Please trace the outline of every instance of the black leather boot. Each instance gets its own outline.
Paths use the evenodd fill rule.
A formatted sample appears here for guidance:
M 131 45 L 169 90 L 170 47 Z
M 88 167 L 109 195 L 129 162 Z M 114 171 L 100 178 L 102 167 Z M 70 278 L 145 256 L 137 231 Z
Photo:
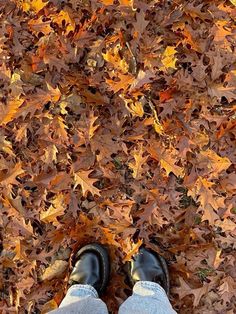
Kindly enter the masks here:
M 89 244 L 81 248 L 77 253 L 75 257 L 75 265 L 70 276 L 69 281 L 69 285 L 78 284 L 87 284 L 93 286 L 97 291 L 100 296 L 105 289 L 107 285 L 109 279 L 110 269 L 109 259 L 107 251 L 103 246 L 95 243 L 93 244 Z
M 150 250 L 146 249 L 142 247 L 139 251 L 138 254 L 134 255 L 132 260 L 129 264 L 129 271 L 128 273 L 130 281 L 132 285 L 139 281 L 150 281 L 155 282 L 161 285 L 164 289 L 168 296 L 169 292 L 169 274 L 166 262 L 164 258 L 158 254 Z

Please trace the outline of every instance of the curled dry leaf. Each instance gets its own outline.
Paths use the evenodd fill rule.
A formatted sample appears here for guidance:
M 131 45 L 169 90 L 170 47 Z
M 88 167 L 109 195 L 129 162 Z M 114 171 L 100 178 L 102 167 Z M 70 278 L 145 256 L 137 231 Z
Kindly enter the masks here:
M 62 278 L 68 266 L 68 262 L 61 260 L 56 260 L 53 264 L 46 268 L 44 272 L 41 277 L 42 282 L 43 281 L 48 281 L 57 278 Z

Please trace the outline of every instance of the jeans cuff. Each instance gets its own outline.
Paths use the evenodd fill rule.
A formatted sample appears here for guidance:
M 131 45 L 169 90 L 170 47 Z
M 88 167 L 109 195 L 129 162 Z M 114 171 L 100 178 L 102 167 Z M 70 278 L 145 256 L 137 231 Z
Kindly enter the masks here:
M 67 295 L 71 296 L 70 295 L 76 296 L 74 295 L 81 297 L 90 296 L 96 298 L 98 298 L 98 294 L 95 288 L 89 285 L 75 284 L 68 289 L 67 294 Z
M 160 294 L 166 297 L 167 297 L 165 290 L 157 283 L 150 281 L 139 281 L 134 285 L 133 290 L 133 292 L 139 295 L 148 296 L 156 294 L 160 295 Z

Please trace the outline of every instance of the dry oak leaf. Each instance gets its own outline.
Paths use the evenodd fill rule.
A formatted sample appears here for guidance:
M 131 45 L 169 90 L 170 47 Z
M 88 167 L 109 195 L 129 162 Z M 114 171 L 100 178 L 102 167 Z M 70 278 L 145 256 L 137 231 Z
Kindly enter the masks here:
M 23 11 L 28 12 L 26 11 L 32 10 L 36 12 L 34 13 L 38 13 L 41 10 L 46 6 L 48 2 L 44 2 L 41 0 L 24 0 L 22 4 Z
M 170 172 L 171 172 L 178 177 L 183 177 L 184 175 L 184 169 L 179 166 L 175 165 L 175 160 L 172 159 L 171 156 L 167 156 L 166 154 L 165 159 L 161 159 L 160 162 L 161 167 L 165 169 L 167 176 L 169 176 Z
M 26 247 L 22 244 L 21 239 L 22 241 L 22 237 L 16 237 L 18 238 L 14 240 L 14 246 L 15 244 L 14 253 L 15 253 L 14 260 L 28 260 L 27 256 L 25 252 L 26 251 Z
M 214 41 L 217 42 L 220 49 L 220 45 L 224 48 L 230 51 L 231 51 L 231 44 L 226 37 L 232 35 L 232 32 L 228 26 L 228 21 L 223 20 L 219 20 L 214 23 L 214 27 L 212 29 L 212 33 L 214 36 Z
M 120 54 L 121 48 L 120 44 L 118 44 L 113 48 L 108 50 L 107 52 L 102 54 L 104 59 L 105 60 L 109 63 L 113 65 L 114 69 L 115 69 L 122 72 L 124 74 L 128 73 L 129 69 L 129 65 L 128 64 L 124 58 L 121 58 Z
M 21 166 L 21 164 L 19 161 L 13 168 L 9 169 L 8 170 L 6 174 L 5 171 L 1 171 L 0 174 L 0 185 L 5 186 L 3 187 L 8 187 L 9 184 L 18 184 L 16 177 L 24 173 L 24 171 Z
M 213 150 L 209 149 L 205 150 L 207 151 L 201 151 L 200 155 L 204 158 L 204 162 L 207 164 L 207 168 L 210 169 L 211 169 L 212 174 L 217 176 L 218 174 L 224 170 L 226 170 L 230 167 L 231 163 L 231 161 L 226 157 L 221 157 L 214 152 Z
M 37 34 L 41 32 L 42 33 L 46 36 L 47 35 L 49 35 L 52 31 L 51 25 L 51 20 L 47 21 L 44 21 L 44 16 L 41 16 L 37 19 L 33 19 L 28 22 L 29 28 L 33 33 L 37 33 Z
M 217 220 L 215 223 L 215 225 L 219 227 L 225 232 L 229 231 L 230 232 L 234 232 L 236 229 L 236 225 L 232 220 L 228 219 L 225 218 L 225 219 L 221 221 L 222 220 Z
M 47 146 L 44 150 L 45 152 L 43 156 L 43 161 L 47 164 L 49 165 L 53 163 L 54 161 L 56 164 L 57 160 L 58 149 L 57 148 L 54 144 L 52 145 Z
M 132 175 L 134 179 L 140 180 L 141 178 L 142 180 L 143 170 L 143 165 L 146 163 L 148 156 L 143 156 L 144 151 L 142 145 L 139 150 L 136 150 L 133 154 L 134 159 L 135 161 L 128 164 L 130 169 L 133 171 Z
M 213 206 L 211 206 L 207 204 L 204 208 L 203 210 L 203 214 L 201 218 L 202 221 L 208 221 L 210 225 L 214 225 L 216 224 L 216 220 L 220 219 L 219 218 L 219 216 L 217 215 L 212 207 Z
M 86 196 L 88 192 L 91 192 L 92 195 L 100 195 L 100 192 L 93 184 L 99 180 L 95 179 L 89 178 L 89 176 L 93 170 L 88 170 L 90 171 L 79 171 L 74 174 L 74 180 L 75 182 L 74 189 L 79 185 L 81 186 L 83 195 Z
M 174 292 L 178 294 L 180 298 L 181 299 L 188 295 L 191 295 L 191 293 L 194 297 L 193 307 L 199 306 L 198 305 L 202 297 L 203 296 L 207 293 L 209 288 L 209 284 L 204 284 L 203 287 L 202 287 L 195 289 L 191 289 L 191 288 L 181 277 L 179 278 L 180 282 L 180 287 L 174 288 Z
M 2 151 L 14 157 L 15 155 L 12 149 L 12 143 L 10 141 L 6 140 L 6 137 L 1 135 L 0 133 L 0 151 Z
M 145 20 L 145 12 L 143 11 L 137 12 L 136 10 L 136 22 L 133 23 L 134 31 L 134 37 L 139 39 L 141 38 L 143 33 L 150 21 Z
M 216 210 L 220 208 L 225 208 L 224 199 L 225 198 L 217 196 L 215 191 L 211 187 L 215 184 L 212 182 L 207 181 L 207 179 L 200 177 L 199 177 L 195 183 L 195 185 L 188 192 L 188 196 L 190 196 L 196 201 L 200 201 L 201 207 L 200 205 L 200 209 L 207 210 L 209 210 L 209 205 L 214 209 Z
M 135 254 L 136 254 L 143 243 L 143 240 L 141 239 L 139 239 L 137 243 L 132 243 L 131 246 L 132 248 L 131 249 L 126 255 L 124 259 L 124 262 L 126 262 L 130 261 Z
M 230 302 L 232 297 L 235 296 L 235 292 L 236 286 L 234 279 L 230 276 L 228 276 L 222 280 L 223 282 L 219 287 L 219 293 L 222 299 L 225 303 L 228 302 Z
M 122 95 L 119 96 L 123 99 L 123 100 L 125 103 L 125 105 L 128 110 L 132 115 L 133 116 L 137 116 L 141 118 L 142 118 L 144 114 L 143 103 L 142 101 L 134 101 L 131 99 L 124 99 L 126 98 Z
M 54 133 L 58 139 L 65 141 L 63 142 L 68 142 L 68 135 L 66 129 L 67 131 L 68 127 L 65 123 L 64 119 L 60 116 L 59 115 L 55 117 L 55 118 L 52 122 L 51 127 L 55 130 Z
M 56 23 L 62 28 L 65 22 L 66 34 L 69 34 L 70 31 L 74 32 L 76 25 L 75 26 L 75 21 L 73 20 L 68 12 L 64 10 L 61 10 L 56 16 L 52 18 L 52 21 Z
M 8 101 L 7 105 L 1 104 L 0 105 L 0 125 L 6 124 L 12 121 L 15 117 L 18 110 L 21 106 L 23 104 L 24 100 L 17 98 Z
M 29 292 L 32 286 L 34 285 L 35 281 L 32 277 L 28 277 L 21 279 L 16 285 L 16 287 L 18 291 L 19 293 L 20 291 L 21 297 L 27 297 L 25 296 L 24 295 L 24 290 L 26 290 L 26 292 Z
M 95 132 L 99 127 L 99 125 L 94 125 L 94 124 L 98 118 L 96 115 L 95 117 L 93 112 L 90 112 L 89 116 L 88 127 L 88 132 L 89 140 L 94 136 Z
M 176 69 L 176 65 L 177 59 L 175 56 L 175 55 L 177 52 L 175 48 L 171 46 L 167 46 L 167 48 L 165 50 L 161 62 L 162 60 L 163 67 L 159 70 L 164 70 L 169 68 Z
M 47 280 L 47 281 L 51 280 L 55 278 L 61 278 L 64 274 L 68 266 L 68 262 L 67 261 L 59 260 L 55 260 L 55 261 L 53 264 L 46 268 L 42 276 L 41 275 L 41 280 L 43 281 Z
M 57 218 L 59 216 L 63 215 L 66 208 L 64 204 L 64 195 L 61 193 L 57 195 L 51 202 L 52 203 L 48 209 L 49 210 L 43 211 L 40 214 L 40 220 L 46 223 L 51 223 L 51 221 L 54 225 L 58 225 L 59 224 Z
M 183 177 L 184 175 L 184 170 L 182 167 L 175 165 L 175 160 L 172 158 L 171 153 L 172 152 L 165 152 L 158 144 L 156 148 L 153 147 L 153 145 L 150 145 L 147 149 L 152 158 L 160 162 L 161 168 L 164 168 L 167 174 L 168 177 L 171 171 L 173 173 L 178 177 Z
M 133 75 L 127 74 L 123 74 L 119 73 L 118 76 L 118 80 L 115 81 L 111 79 L 106 79 L 106 82 L 110 87 L 113 91 L 115 93 L 116 93 L 122 89 L 125 91 L 129 88 L 130 85 L 134 82 L 135 78 L 134 79 Z
M 223 97 L 228 98 L 226 99 L 230 102 L 236 99 L 236 90 L 235 86 L 231 87 L 224 87 L 224 86 L 220 84 L 216 84 L 209 87 L 208 88 L 208 94 L 212 97 L 216 97 L 219 101 Z
M 156 77 L 156 74 L 149 70 L 147 71 L 140 70 L 137 76 L 137 77 L 132 83 L 129 90 L 131 92 L 137 91 L 138 90 L 146 84 L 150 83 L 152 80 L 152 79 Z

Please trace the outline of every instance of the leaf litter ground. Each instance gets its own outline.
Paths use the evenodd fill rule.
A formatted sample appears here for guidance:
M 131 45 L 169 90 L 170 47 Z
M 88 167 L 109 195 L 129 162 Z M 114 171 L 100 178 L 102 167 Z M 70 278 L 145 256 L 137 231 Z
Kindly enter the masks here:
M 109 246 L 113 266 L 109 294 L 105 299 L 111 312 L 116 313 L 118 305 L 131 293 L 124 275 L 123 266 L 142 244 L 164 255 L 168 261 L 171 273 L 171 300 L 178 313 L 234 313 L 236 281 L 235 265 L 236 209 L 235 90 L 236 78 L 235 36 L 236 1 L 194 1 L 90 0 L 48 1 L 36 0 L 0 1 L 1 20 L 0 105 L 0 153 L 1 291 L 0 308 L 2 313 L 45 313 L 59 304 L 65 292 L 73 254 L 79 246 L 95 240 Z

